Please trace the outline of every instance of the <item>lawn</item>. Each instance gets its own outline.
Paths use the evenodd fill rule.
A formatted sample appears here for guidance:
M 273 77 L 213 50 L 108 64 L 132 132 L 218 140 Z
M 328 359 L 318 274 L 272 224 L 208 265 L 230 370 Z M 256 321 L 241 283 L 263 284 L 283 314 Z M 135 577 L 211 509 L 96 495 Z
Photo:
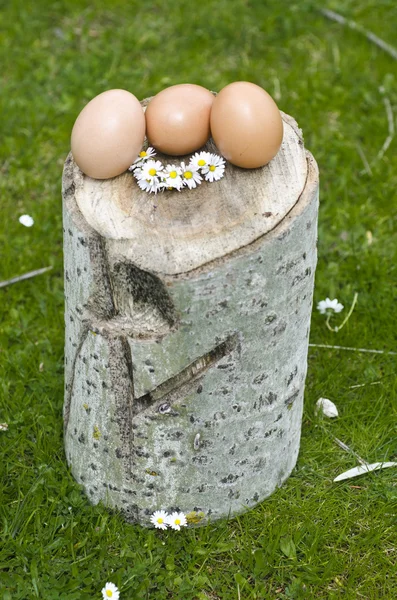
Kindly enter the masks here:
M 335 444 L 334 435 L 369 462 L 397 460 L 396 354 L 395 314 L 397 295 L 397 163 L 396 140 L 397 89 L 396 58 L 359 32 L 320 13 L 321 2 L 260 0 L 154 1 L 141 2 L 60 0 L 51 2 L 0 1 L 0 129 L 0 281 L 51 264 L 51 272 L 0 289 L 0 423 L 8 423 L 8 431 L 0 431 L 1 497 L 0 598 L 7 600 L 100 598 L 105 581 L 112 581 L 121 589 L 121 599 L 242 600 L 295 598 L 389 600 L 397 596 L 397 469 L 387 469 L 335 484 L 332 478 L 357 464 L 355 458 Z M 313 309 L 300 457 L 292 476 L 274 495 L 243 516 L 180 532 L 151 530 L 128 524 L 101 506 L 91 507 L 67 469 L 62 438 L 63 372 L 63 284 L 61 190 L 62 167 L 69 150 L 71 126 L 88 100 L 108 88 L 126 88 L 142 100 L 172 84 L 192 82 L 216 91 L 235 80 L 249 80 L 267 89 L 283 111 L 294 116 L 303 130 L 306 145 L 319 164 L 321 178 L 318 259 L 313 306 L 326 297 L 337 298 L 346 308 L 330 322 L 339 325 L 357 292 L 359 301 L 346 325 L 337 333 L 327 330 L 324 316 Z M 393 0 L 330 0 L 326 5 L 392 44 L 396 42 L 397 7 Z M 316 416 L 314 409 L 319 396 L 335 401 L 340 417 L 332 420 Z M 384 351 L 375 353 L 319 347 L 318 344 Z M 17 221 L 23 213 L 33 216 L 34 227 L 26 228 Z

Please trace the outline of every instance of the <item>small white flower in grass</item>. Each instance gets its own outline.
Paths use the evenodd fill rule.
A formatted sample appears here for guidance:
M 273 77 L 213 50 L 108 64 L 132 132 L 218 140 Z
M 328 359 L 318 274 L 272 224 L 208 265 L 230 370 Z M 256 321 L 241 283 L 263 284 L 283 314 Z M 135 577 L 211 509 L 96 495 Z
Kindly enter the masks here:
M 326 315 L 326 321 L 325 326 L 331 331 L 336 333 L 340 331 L 346 324 L 350 318 L 354 310 L 358 297 L 358 293 L 356 292 L 353 298 L 352 304 L 349 310 L 342 323 L 338 326 L 333 327 L 330 325 L 330 321 L 334 314 L 335 313 L 340 313 L 344 307 L 337 299 L 331 300 L 328 298 L 319 302 L 317 308 L 321 314 Z
M 149 160 L 142 165 L 141 170 L 139 174 L 139 180 L 143 179 L 149 181 L 154 181 L 159 178 L 163 176 L 163 164 L 159 161 L 153 160 Z
M 200 152 L 196 152 L 191 158 L 189 164 L 193 165 L 196 169 L 200 169 L 200 170 L 207 166 L 209 162 L 211 157 L 211 153 L 204 151 Z
M 26 214 L 19 217 L 19 222 L 26 227 L 30 227 L 33 226 L 34 222 L 33 218 L 29 215 Z
M 187 525 L 187 520 L 185 514 L 182 512 L 174 512 L 167 518 L 167 522 L 170 527 L 175 530 L 180 530 L 181 527 Z
M 168 519 L 168 515 L 165 511 L 161 510 L 160 511 L 156 511 L 151 515 L 150 520 L 150 521 L 156 528 L 164 530 L 167 528 Z
M 183 182 L 186 186 L 190 189 L 196 188 L 202 182 L 202 178 L 198 171 L 196 167 L 191 164 L 187 165 L 183 162 L 181 162 L 181 170 Z
M 333 418 L 338 417 L 338 411 L 336 406 L 333 402 L 328 399 L 324 398 L 319 398 L 317 402 L 316 403 L 316 414 L 320 411 L 321 411 L 323 415 L 329 418 Z
M 106 582 L 105 587 L 101 590 L 103 598 L 104 599 L 106 599 L 119 600 L 120 594 L 120 593 L 116 585 L 110 582 Z
M 181 167 L 171 164 L 173 165 L 167 165 L 162 176 L 164 181 L 165 187 L 169 188 L 173 188 L 179 190 L 182 188 L 183 184 L 182 177 L 181 178 L 182 171 Z
M 214 154 L 211 154 L 208 164 L 202 169 L 202 173 L 205 174 L 205 180 L 211 182 L 216 181 L 222 178 L 224 174 L 225 168 L 225 162 L 223 158 Z
M 338 313 L 342 311 L 344 307 L 341 303 L 339 303 L 337 299 L 331 300 L 328 298 L 325 299 L 327 300 L 323 300 L 318 303 L 317 308 L 321 314 L 326 314 L 331 313 L 332 315 L 332 312 Z

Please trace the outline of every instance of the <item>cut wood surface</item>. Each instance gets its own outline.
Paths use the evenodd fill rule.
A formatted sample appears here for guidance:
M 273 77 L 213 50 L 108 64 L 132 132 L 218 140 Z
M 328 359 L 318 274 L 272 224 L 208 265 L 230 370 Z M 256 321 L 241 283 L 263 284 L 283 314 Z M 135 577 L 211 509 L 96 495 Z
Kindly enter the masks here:
M 283 113 L 284 133 L 283 143 L 276 157 L 264 168 L 248 170 L 228 164 L 223 178 L 215 184 L 204 183 L 194 190 L 185 189 L 181 192 L 170 191 L 156 195 L 141 191 L 130 172 L 109 180 L 96 180 L 85 176 L 75 164 L 70 175 L 75 185 L 75 199 L 85 219 L 107 242 L 114 252 L 122 254 L 141 268 L 165 274 L 176 274 L 191 270 L 249 244 L 275 227 L 293 207 L 304 188 L 307 176 L 307 161 L 300 130 L 292 118 Z M 157 158 L 165 164 L 175 163 L 179 158 L 158 154 Z M 210 140 L 204 149 L 217 153 L 215 145 Z M 190 157 L 179 157 L 187 161 Z
M 315 161 L 304 149 L 299 131 L 292 118 L 283 115 L 286 133 L 280 153 L 269 165 L 251 172 L 227 165 L 225 179 L 215 183 L 204 183 L 193 191 L 169 192 L 155 196 L 140 191 L 131 173 L 111 180 L 95 181 L 81 174 L 70 155 L 65 164 L 63 184 L 66 321 L 64 423 L 66 456 L 74 474 L 94 504 L 102 500 L 107 506 L 120 509 L 129 521 L 148 525 L 150 513 L 157 509 L 204 512 L 203 522 L 242 512 L 270 495 L 289 476 L 298 456 L 316 254 L 318 195 L 318 174 Z

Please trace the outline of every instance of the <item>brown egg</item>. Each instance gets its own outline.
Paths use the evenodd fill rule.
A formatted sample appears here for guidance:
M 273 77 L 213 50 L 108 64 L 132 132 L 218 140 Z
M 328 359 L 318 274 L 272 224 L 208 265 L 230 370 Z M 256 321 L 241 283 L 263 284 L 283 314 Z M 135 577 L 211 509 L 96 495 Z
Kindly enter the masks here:
M 266 91 L 253 83 L 245 82 L 235 82 L 228 85 L 219 92 L 214 101 L 211 112 L 211 133 L 217 147 L 224 158 L 233 164 L 245 168 L 255 168 L 265 165 L 275 156 L 279 149 L 283 138 L 283 124 L 279 109 L 274 101 Z
M 156 95 L 148 104 L 145 115 L 146 119 L 147 136 L 150 144 L 159 151 L 171 155 L 183 155 L 195 151 L 206 143 L 210 135 L 210 113 L 214 98 L 213 94 L 208 90 L 198 85 L 190 84 L 181 84 L 167 88 Z
M 124 172 L 133 162 L 140 152 L 145 136 L 145 119 L 143 110 L 137 98 L 129 92 L 121 89 L 114 89 L 99 94 L 86 105 L 77 118 L 71 134 L 71 149 L 75 162 L 84 173 L 92 178 L 103 179 L 114 177 Z

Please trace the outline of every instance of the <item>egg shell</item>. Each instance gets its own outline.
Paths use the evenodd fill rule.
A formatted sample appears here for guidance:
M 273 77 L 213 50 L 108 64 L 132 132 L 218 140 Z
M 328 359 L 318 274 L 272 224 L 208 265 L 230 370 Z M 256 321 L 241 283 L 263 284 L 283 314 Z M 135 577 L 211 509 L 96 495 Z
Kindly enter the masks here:
M 262 88 L 255 84 L 248 82 L 234 82 L 222 89 L 216 97 L 213 103 L 210 120 L 212 136 L 216 145 L 223 157 L 234 165 L 245 168 L 253 168 L 260 167 L 266 164 L 277 154 L 283 139 L 283 125 L 280 111 L 271 96 Z
M 213 94 L 204 87 L 193 84 L 179 84 L 168 88 L 158 93 L 148 104 L 145 115 L 147 135 L 150 145 L 162 153 L 176 156 L 190 153 L 202 147 L 207 141 L 210 135 L 210 113 L 214 98 Z
M 116 89 L 103 92 L 94 98 L 86 105 L 77 118 L 71 134 L 71 149 L 74 160 L 82 171 L 91 178 L 104 179 L 114 177 L 126 171 L 136 158 L 141 150 L 145 135 L 145 116 L 140 103 L 136 97 L 128 91 L 120 89 Z

